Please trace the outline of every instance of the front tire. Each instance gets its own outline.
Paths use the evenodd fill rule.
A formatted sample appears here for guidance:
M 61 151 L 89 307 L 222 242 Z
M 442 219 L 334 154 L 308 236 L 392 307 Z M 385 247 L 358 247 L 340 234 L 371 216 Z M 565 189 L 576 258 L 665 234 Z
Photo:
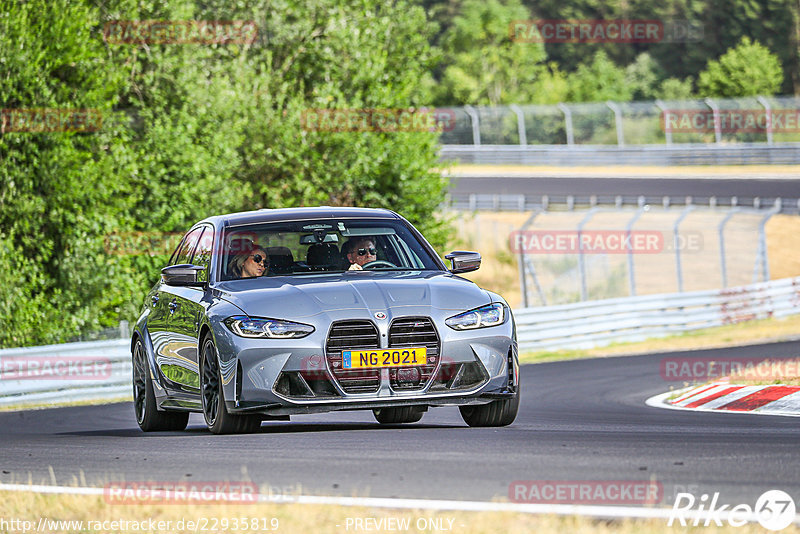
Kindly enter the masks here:
M 418 407 L 412 406 L 405 406 L 401 407 L 397 407 L 373 409 L 373 413 L 377 421 L 382 424 L 401 424 L 418 422 L 422 418 L 424 411 Z
M 142 341 L 138 339 L 134 347 L 132 354 L 133 391 L 134 409 L 138 425 L 143 432 L 160 431 L 180 431 L 185 429 L 188 423 L 189 412 L 178 412 L 158 411 L 150 372 L 146 354 Z
M 201 365 L 201 391 L 203 415 L 208 429 L 215 434 L 250 433 L 257 431 L 261 424 L 260 416 L 230 414 L 226 409 L 216 347 L 211 337 L 207 336 L 203 342 Z
M 510 425 L 515 419 L 518 413 L 520 398 L 520 388 L 518 383 L 513 397 L 508 399 L 498 400 L 482 405 L 472 406 L 463 406 L 459 407 L 462 418 L 470 427 L 497 427 Z

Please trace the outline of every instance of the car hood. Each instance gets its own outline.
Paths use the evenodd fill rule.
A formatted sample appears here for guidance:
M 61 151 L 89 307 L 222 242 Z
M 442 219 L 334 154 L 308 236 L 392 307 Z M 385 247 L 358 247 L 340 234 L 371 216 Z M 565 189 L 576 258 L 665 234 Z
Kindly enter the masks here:
M 472 309 L 492 302 L 489 295 L 471 281 L 445 272 L 394 271 L 390 272 L 358 271 L 340 273 L 274 277 L 265 277 L 224 282 L 215 285 L 218 296 L 232 303 L 251 316 L 283 318 L 296 318 L 349 310 L 371 314 L 380 311 L 395 310 L 402 307 L 412 313 L 424 313 L 426 308 L 460 311 Z

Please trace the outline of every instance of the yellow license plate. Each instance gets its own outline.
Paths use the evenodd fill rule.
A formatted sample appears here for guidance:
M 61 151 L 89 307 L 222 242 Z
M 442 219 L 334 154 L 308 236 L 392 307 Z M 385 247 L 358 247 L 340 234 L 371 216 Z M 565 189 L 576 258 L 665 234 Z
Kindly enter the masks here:
M 374 368 L 392 367 L 415 366 L 427 364 L 427 347 L 405 347 L 407 348 L 395 349 L 352 351 L 343 351 L 342 356 L 342 368 L 347 369 Z

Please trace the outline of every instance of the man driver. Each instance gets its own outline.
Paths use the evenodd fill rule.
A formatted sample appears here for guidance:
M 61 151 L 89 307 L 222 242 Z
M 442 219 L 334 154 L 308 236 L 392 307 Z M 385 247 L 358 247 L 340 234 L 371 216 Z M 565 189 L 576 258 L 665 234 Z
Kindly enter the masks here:
M 360 238 L 355 238 L 348 241 L 345 246 L 346 253 L 345 254 L 347 259 L 351 264 L 348 270 L 362 270 L 363 265 L 376 261 L 377 257 L 376 255 L 377 251 L 373 240 L 367 236 Z

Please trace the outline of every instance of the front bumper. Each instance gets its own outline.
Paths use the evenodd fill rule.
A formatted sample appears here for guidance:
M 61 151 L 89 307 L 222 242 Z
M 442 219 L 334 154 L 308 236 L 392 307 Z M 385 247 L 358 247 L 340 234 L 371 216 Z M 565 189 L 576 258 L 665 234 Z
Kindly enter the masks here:
M 513 333 L 513 320 L 507 320 L 504 324 L 474 331 L 455 331 L 446 327 L 437 327 L 439 358 L 428 379 L 412 390 L 397 389 L 396 373 L 390 377 L 390 368 L 381 369 L 379 384 L 374 392 L 354 393 L 346 391 L 335 377 L 326 348 L 329 331 L 316 331 L 304 339 L 288 340 L 248 339 L 236 336 L 226 330 L 215 332 L 220 356 L 226 406 L 231 413 L 257 413 L 277 416 L 404 406 L 435 406 L 481 404 L 512 395 L 516 385 L 517 351 Z M 386 333 L 377 325 L 379 339 L 389 339 Z

